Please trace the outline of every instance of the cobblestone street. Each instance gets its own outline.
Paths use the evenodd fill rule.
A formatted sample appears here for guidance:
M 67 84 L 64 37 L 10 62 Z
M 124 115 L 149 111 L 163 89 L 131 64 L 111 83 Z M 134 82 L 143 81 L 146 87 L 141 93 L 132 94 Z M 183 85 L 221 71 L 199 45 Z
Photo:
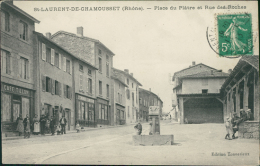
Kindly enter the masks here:
M 252 139 L 245 139 L 225 140 L 225 128 L 223 124 L 199 124 L 181 125 L 167 121 L 162 121 L 161 126 L 161 134 L 174 134 L 174 145 L 170 146 L 132 146 L 132 136 L 134 133 L 133 125 L 113 128 L 91 130 L 80 133 L 74 133 L 58 136 L 51 136 L 37 137 L 29 139 L 24 139 L 3 141 L 2 145 L 3 163 L 7 164 L 96 164 L 181 164 L 220 165 L 254 165 L 258 164 L 259 152 L 259 145 L 258 140 Z M 146 122 L 143 126 L 143 134 L 148 134 L 149 127 Z

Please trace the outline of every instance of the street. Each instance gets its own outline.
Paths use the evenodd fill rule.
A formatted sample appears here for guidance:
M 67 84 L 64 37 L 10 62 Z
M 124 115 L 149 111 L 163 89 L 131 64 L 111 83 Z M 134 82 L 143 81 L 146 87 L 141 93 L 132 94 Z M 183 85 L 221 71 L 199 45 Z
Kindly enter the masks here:
M 129 125 L 121 127 L 103 129 L 91 130 L 79 133 L 73 133 L 62 135 L 36 137 L 28 139 L 10 140 L 2 142 L 2 162 L 5 164 L 110 164 L 123 164 L 130 165 L 151 164 L 155 165 L 162 164 L 172 164 L 176 165 L 181 164 L 193 165 L 197 164 L 204 165 L 258 165 L 259 153 L 259 144 L 258 140 L 252 139 L 244 139 L 224 140 L 226 130 L 223 124 L 181 124 L 171 123 L 168 119 L 161 121 L 161 135 L 166 134 L 174 134 L 174 145 L 170 146 L 132 146 L 132 136 L 134 133 L 133 125 Z M 143 123 L 143 134 L 148 134 L 149 128 L 148 123 Z

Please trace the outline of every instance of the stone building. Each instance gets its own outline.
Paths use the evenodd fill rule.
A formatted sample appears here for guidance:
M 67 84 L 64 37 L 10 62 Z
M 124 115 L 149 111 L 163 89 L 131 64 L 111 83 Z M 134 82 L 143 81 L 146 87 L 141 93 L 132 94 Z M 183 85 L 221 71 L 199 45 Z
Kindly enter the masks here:
M 203 64 L 197 64 L 196 66 L 194 61 L 193 65 L 188 68 L 182 70 L 175 73 L 173 79 L 175 82 L 175 86 L 173 90 L 175 97 L 175 101 L 177 104 L 178 114 L 178 118 L 180 121 L 180 123 L 184 123 L 186 120 L 186 123 L 223 123 L 223 102 L 220 98 L 220 90 L 221 86 L 225 80 L 228 76 L 228 74 Z
M 98 40 L 86 37 L 83 34 L 83 27 L 77 27 L 77 34 L 61 31 L 56 32 L 51 38 L 56 43 L 65 48 L 74 55 L 84 60 L 93 66 L 99 69 L 97 70 L 95 78 L 95 92 L 96 96 L 95 109 L 95 114 L 96 124 L 101 127 L 105 125 L 111 125 L 111 94 L 111 70 L 113 66 L 113 59 L 114 53 L 110 50 L 102 43 Z
M 34 70 L 33 70 L 35 66 L 33 56 L 33 32 L 35 29 L 35 23 L 39 23 L 39 21 L 22 10 L 14 5 L 12 1 L 1 2 L 1 122 L 2 132 L 8 134 L 12 134 L 16 129 L 16 120 L 20 113 L 24 119 L 27 113 L 31 120 L 34 114 L 35 102 L 35 95 L 36 85 L 34 81 Z
M 126 124 L 135 123 L 139 118 L 138 113 L 139 115 L 139 86 L 142 86 L 142 84 L 136 80 L 133 76 L 133 73 L 130 73 L 129 75 L 129 71 L 130 70 L 126 69 L 124 71 L 117 69 L 113 68 L 114 73 L 124 80 L 124 83 L 128 86 L 126 89 L 126 102 L 125 107 L 126 113 L 125 118 L 126 116 Z
M 151 91 L 151 87 L 149 90 L 149 91 L 142 88 L 139 88 L 139 106 L 140 112 L 139 110 L 140 119 L 142 119 L 144 121 L 148 121 L 149 119 L 149 106 L 159 106 L 159 111 L 160 117 L 162 114 L 163 102 L 158 95 L 157 95 Z
M 126 102 L 126 93 L 125 88 L 126 88 L 129 86 L 125 84 L 124 79 L 125 78 L 120 77 L 120 73 L 119 75 L 112 70 L 113 72 L 111 73 L 113 73 L 111 77 L 111 91 L 112 95 L 111 102 L 112 103 L 111 110 L 111 114 L 115 116 L 112 116 L 112 125 L 124 125 L 126 121 L 126 112 L 125 108 Z
M 238 126 L 239 131 L 238 132 L 238 136 L 241 138 L 255 138 L 259 139 L 259 56 L 243 56 L 234 68 L 230 75 L 226 80 L 222 86 L 221 91 L 222 97 L 224 101 L 224 118 L 228 117 L 232 117 L 232 113 L 236 112 L 239 117 L 240 115 L 240 110 L 242 109 L 246 111 L 249 109 L 251 110 L 251 114 L 248 120 L 242 123 Z

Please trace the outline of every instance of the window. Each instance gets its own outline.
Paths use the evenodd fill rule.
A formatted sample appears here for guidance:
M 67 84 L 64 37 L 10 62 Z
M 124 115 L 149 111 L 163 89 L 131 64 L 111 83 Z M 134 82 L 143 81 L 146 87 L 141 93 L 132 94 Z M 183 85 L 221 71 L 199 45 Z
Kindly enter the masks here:
M 46 77 L 46 92 L 51 92 L 51 79 L 48 77 Z
M 109 57 L 110 56 L 106 55 L 106 61 L 109 61 Z
M 106 63 L 106 76 L 109 76 L 109 63 Z
M 130 90 L 128 89 L 126 90 L 127 98 L 128 99 L 130 99 Z
M 69 90 L 71 89 L 67 84 L 66 87 L 66 92 L 67 90 L 66 98 L 70 98 L 71 91 Z
M 118 92 L 117 97 L 117 102 L 120 103 L 120 94 Z
M 128 107 L 128 117 L 130 117 L 130 113 L 129 106 Z
M 99 48 L 98 50 L 98 55 L 100 55 L 101 57 L 102 52 Z
M 108 115 L 108 111 L 107 106 L 103 104 L 99 104 L 99 112 L 98 110 L 99 114 L 99 119 L 107 120 L 108 118 L 107 119 Z
M 125 111 L 121 110 L 120 115 L 120 119 L 124 119 L 124 112 Z
M 91 95 L 92 93 L 92 79 L 89 78 L 88 81 L 88 91 Z
M 57 53 L 55 53 L 55 58 L 54 65 L 59 68 L 59 54 Z
M 134 86 L 132 82 L 132 84 L 132 89 Z
M 92 72 L 89 68 L 88 71 L 88 75 L 92 76 Z
M 99 81 L 99 95 L 102 95 L 102 81 Z
M 120 82 L 119 84 L 119 90 L 120 88 Z
M 51 48 L 46 48 L 46 61 L 49 63 L 51 63 Z
M 127 77 L 127 85 L 129 85 L 129 79 Z
M 134 93 L 132 91 L 132 106 L 134 106 Z
M 109 98 L 109 85 L 107 83 L 106 87 L 107 89 L 106 88 L 107 92 L 107 98 Z
M 102 60 L 103 59 L 99 58 L 99 72 L 102 72 Z
M 21 21 L 19 23 L 19 29 L 20 39 L 27 40 L 27 35 L 28 31 L 27 33 L 28 29 L 27 24 Z
M 202 79 L 202 85 L 206 86 L 207 84 L 208 86 L 208 79 Z
M 28 79 L 29 69 L 29 63 L 28 59 L 21 57 L 20 61 L 21 59 L 21 78 L 26 79 Z
M 83 66 L 79 64 L 79 71 L 83 72 Z
M 11 56 L 10 52 L 3 50 L 1 50 L 1 67 L 2 73 L 9 74 L 11 74 Z
M 59 82 L 55 80 L 55 95 L 59 95 Z
M 142 98 L 140 98 L 140 104 L 142 104 Z
M 207 94 L 208 93 L 208 89 L 202 89 L 202 94 Z
M 3 30 L 9 32 L 10 30 L 10 17 L 9 13 L 8 13 L 4 11 L 2 11 L 1 18 L 2 31 Z
M 80 73 L 79 78 L 79 87 L 81 91 L 83 88 L 83 77 L 82 73 Z
M 70 73 L 70 60 L 66 59 L 66 72 Z

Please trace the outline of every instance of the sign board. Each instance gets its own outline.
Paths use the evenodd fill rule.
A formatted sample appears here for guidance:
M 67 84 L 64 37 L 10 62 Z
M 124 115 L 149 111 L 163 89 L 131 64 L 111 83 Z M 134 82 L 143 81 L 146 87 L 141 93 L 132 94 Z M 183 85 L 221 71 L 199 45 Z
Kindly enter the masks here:
M 160 113 L 159 109 L 160 110 L 158 106 L 150 106 L 149 109 L 149 115 L 159 115 L 159 111 Z

